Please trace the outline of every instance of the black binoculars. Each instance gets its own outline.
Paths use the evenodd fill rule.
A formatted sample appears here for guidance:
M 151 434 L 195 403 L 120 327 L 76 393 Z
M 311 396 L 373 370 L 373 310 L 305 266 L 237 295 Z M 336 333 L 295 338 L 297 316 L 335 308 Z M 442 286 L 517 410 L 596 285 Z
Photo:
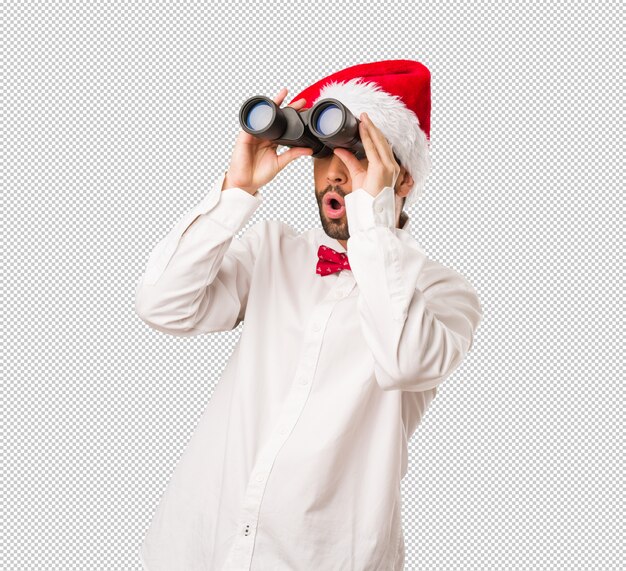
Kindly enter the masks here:
M 345 105 L 333 98 L 326 98 L 318 101 L 309 109 L 298 111 L 288 106 L 281 108 L 270 98 L 263 96 L 255 96 L 246 100 L 241 107 L 239 113 L 240 125 L 244 131 L 258 138 L 270 140 L 276 144 L 291 147 L 305 147 L 312 148 L 314 158 L 323 158 L 332 154 L 334 148 L 344 148 L 352 152 L 359 160 L 367 157 L 360 137 L 359 128 L 360 120 L 351 113 Z

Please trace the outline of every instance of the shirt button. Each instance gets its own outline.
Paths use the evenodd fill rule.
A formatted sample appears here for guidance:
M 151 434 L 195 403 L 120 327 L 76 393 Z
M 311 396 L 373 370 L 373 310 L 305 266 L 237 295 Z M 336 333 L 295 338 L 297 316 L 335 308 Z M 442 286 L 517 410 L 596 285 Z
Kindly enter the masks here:
M 285 434 L 287 433 L 288 429 L 286 426 L 281 426 L 279 430 L 279 433 L 284 435 Z
M 265 474 L 261 473 L 259 474 L 258 474 L 256 478 L 257 482 L 262 482 L 264 480 L 265 476 Z
M 312 330 L 314 331 L 318 331 L 320 330 L 320 326 L 319 323 L 314 323 L 312 326 Z
M 335 293 L 335 297 L 338 298 L 339 298 L 343 297 L 344 293 L 342 290 L 337 290 Z
M 305 377 L 300 377 L 299 381 L 302 385 L 306 385 L 308 383 L 308 379 Z

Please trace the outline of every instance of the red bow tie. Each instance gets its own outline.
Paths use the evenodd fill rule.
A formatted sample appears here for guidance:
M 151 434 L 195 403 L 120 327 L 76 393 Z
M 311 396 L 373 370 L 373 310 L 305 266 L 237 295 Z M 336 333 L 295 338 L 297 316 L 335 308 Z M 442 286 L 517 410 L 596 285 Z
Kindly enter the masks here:
M 320 245 L 318 249 L 318 260 L 316 268 L 316 273 L 322 276 L 328 275 L 346 269 L 351 269 L 348 260 L 347 253 L 339 252 L 327 246 Z

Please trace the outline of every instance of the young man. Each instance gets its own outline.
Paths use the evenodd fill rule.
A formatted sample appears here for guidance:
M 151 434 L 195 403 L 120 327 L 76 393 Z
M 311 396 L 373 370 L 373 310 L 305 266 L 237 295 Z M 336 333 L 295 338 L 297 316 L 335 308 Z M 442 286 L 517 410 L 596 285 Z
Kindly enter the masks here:
M 235 237 L 264 199 L 258 190 L 297 157 L 312 154 L 312 149 L 292 148 L 278 156 L 275 145 L 240 131 L 227 172 L 218 178 L 205 199 L 184 217 L 154 249 L 136 291 L 136 313 L 158 331 L 181 336 L 229 330 L 244 322 L 241 337 L 159 504 L 140 550 L 145 570 L 195 570 L 396 571 L 403 569 L 405 553 L 401 516 L 400 482 L 408 470 L 407 444 L 439 387 L 457 368 L 472 345 L 483 312 L 475 290 L 461 274 L 430 259 L 409 233 L 409 219 L 401 206 L 419 199 L 429 170 L 430 73 L 422 64 L 405 59 L 358 65 L 336 73 L 307 88 L 290 105 L 298 111 L 327 96 L 339 99 L 361 122 L 359 128 L 367 158 L 359 160 L 347 149 L 337 149 L 330 157 L 314 160 L 315 185 L 322 226 L 299 234 L 284 222 L 264 220 L 253 225 L 239 239 Z M 280 106 L 287 94 L 284 88 L 273 100 Z

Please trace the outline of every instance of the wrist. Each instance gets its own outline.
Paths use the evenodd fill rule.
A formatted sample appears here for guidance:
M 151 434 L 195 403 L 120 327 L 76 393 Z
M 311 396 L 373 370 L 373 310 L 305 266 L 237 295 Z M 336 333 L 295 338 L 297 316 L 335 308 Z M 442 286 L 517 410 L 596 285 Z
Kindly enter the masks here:
M 244 187 L 232 184 L 229 179 L 227 172 L 224 177 L 222 186 L 221 190 L 223 191 L 230 188 L 239 188 L 247 192 L 252 195 L 256 193 L 258 189 L 254 188 Z

